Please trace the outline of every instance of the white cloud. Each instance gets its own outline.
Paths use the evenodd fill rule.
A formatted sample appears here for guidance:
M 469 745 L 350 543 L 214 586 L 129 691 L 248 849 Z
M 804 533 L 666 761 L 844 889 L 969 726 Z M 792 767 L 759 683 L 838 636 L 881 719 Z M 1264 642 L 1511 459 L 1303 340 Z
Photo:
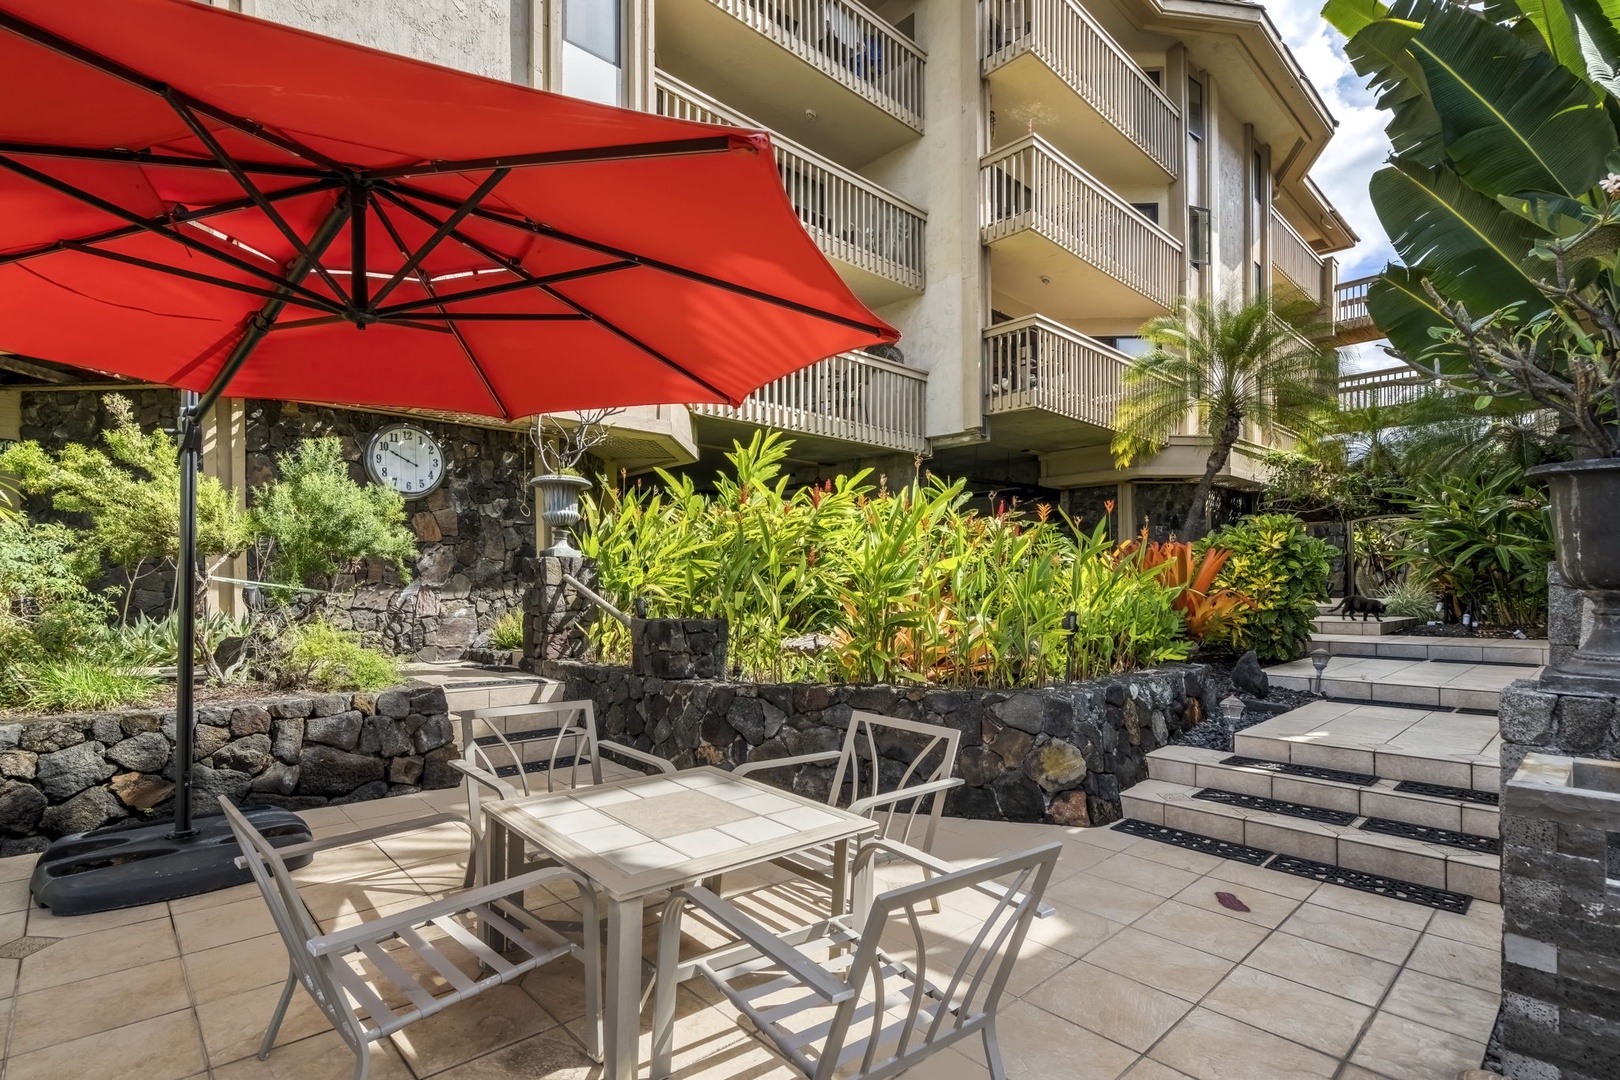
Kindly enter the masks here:
M 1340 124 L 1335 134 L 1310 174 L 1362 239 L 1354 249 L 1338 254 L 1341 281 L 1375 273 L 1395 255 L 1373 209 L 1368 194 L 1368 179 L 1389 154 L 1390 147 L 1383 130 L 1387 118 L 1374 107 L 1374 99 L 1345 56 L 1342 37 L 1320 15 L 1323 0 L 1266 0 L 1266 7 L 1281 34 Z

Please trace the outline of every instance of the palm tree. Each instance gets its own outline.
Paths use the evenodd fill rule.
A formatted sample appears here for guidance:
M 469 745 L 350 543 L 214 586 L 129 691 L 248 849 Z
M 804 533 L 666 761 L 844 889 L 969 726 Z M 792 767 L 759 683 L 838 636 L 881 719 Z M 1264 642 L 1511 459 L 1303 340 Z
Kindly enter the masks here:
M 1123 396 L 1115 417 L 1112 450 L 1120 467 L 1160 450 L 1193 414 L 1211 449 L 1181 532 L 1187 540 L 1201 535 L 1209 528 L 1209 503 L 1215 478 L 1226 465 L 1247 420 L 1253 422 L 1269 435 L 1285 430 L 1303 434 L 1318 431 L 1323 414 L 1336 407 L 1337 354 L 1311 344 L 1301 327 L 1313 308 L 1304 303 L 1275 306 L 1263 295 L 1243 304 L 1195 299 L 1184 301 L 1178 313 L 1152 319 L 1140 331 L 1151 351 L 1133 359 L 1122 375 Z

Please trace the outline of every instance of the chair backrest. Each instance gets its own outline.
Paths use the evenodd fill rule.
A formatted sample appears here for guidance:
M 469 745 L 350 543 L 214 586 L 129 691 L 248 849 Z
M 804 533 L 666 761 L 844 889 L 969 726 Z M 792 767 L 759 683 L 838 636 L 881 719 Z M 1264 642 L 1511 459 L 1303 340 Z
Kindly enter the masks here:
M 952 777 L 961 734 L 954 728 L 938 724 L 900 719 L 856 710 L 851 716 L 833 778 L 829 803 L 846 806 L 861 800 Z M 881 837 L 929 849 L 944 806 L 945 792 L 939 791 L 916 798 L 889 802 L 875 814 Z M 917 843 L 910 838 L 919 826 L 926 828 L 926 841 Z
M 852 1060 L 850 1047 L 861 1056 L 860 1077 L 877 1072 L 890 1076 L 946 1044 L 974 1031 L 994 1016 L 1062 847 L 1054 843 L 894 889 L 877 897 L 866 920 L 846 978 L 856 994 L 838 1008 L 820 1054 L 818 1076 L 830 1077 L 840 1062 Z M 930 907 L 944 896 L 981 886 L 991 888 L 999 897 L 959 959 L 948 967 L 948 979 L 930 976 L 926 942 L 918 916 L 920 907 Z M 877 950 L 889 921 L 902 912 L 910 928 L 917 956 L 906 974 L 884 964 Z M 903 1023 L 894 1019 L 899 1006 L 874 1010 L 856 1022 L 862 1003 L 872 1001 L 874 992 L 879 1000 L 907 1000 Z M 871 858 L 878 849 L 868 846 L 860 858 Z
M 288 951 L 291 969 L 350 1047 L 358 1053 L 365 1053 L 363 1032 L 344 995 L 325 966 L 327 961 L 310 955 L 307 944 L 321 934 L 300 897 L 281 854 L 230 801 L 223 797 L 217 801 L 244 856 L 245 862 L 269 909 L 276 927 Z
M 581 767 L 585 765 L 590 784 L 601 784 L 602 773 L 593 703 L 588 700 L 570 700 L 485 708 L 461 712 L 463 759 L 509 782 L 524 795 L 578 787 L 581 782 Z

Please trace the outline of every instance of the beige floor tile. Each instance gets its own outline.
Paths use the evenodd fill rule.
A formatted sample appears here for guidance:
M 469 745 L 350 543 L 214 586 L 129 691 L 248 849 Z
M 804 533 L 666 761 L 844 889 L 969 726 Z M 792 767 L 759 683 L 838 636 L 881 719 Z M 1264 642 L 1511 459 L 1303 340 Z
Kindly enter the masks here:
M 30 881 L 27 877 L 0 882 L 0 913 L 8 913 L 25 910 L 31 906 Z
M 1485 1050 L 1485 1041 L 1470 1040 L 1387 1012 L 1380 1012 L 1374 1019 L 1351 1057 L 1352 1063 L 1394 1080 L 1431 1080 L 1456 1076 L 1464 1069 L 1478 1067 Z
M 584 966 L 565 957 L 543 966 L 525 975 L 518 985 L 559 1023 L 568 1023 L 585 1016 Z M 698 979 L 685 985 L 693 987 L 710 985 L 704 980 Z
M 241 885 L 168 901 L 169 912 L 174 915 L 235 902 L 253 897 L 260 897 L 261 893 L 256 883 L 250 882 Z
M 1408 966 L 1418 971 L 1472 987 L 1493 990 L 1500 988 L 1500 956 L 1497 951 L 1432 935 L 1426 935 L 1413 951 Z
M 1134 928 L 1235 961 L 1241 960 L 1268 935 L 1269 930 L 1265 927 L 1177 901 L 1169 901 L 1132 924 Z
M 1399 969 L 1396 965 L 1284 933 L 1274 933 L 1258 946 L 1245 961 L 1248 966 L 1364 1004 L 1377 1005 Z
M 287 947 L 280 935 L 272 933 L 182 956 L 193 1002 L 201 1004 L 268 985 L 280 985 L 287 976 L 289 961 Z
M 1419 936 L 1418 931 L 1353 914 L 1306 903 L 1279 927 L 1286 933 L 1368 956 L 1389 963 L 1400 964 L 1405 962 Z
M 461 824 L 447 823 L 379 839 L 375 843 L 400 867 L 409 867 L 466 853 L 470 847 L 470 835 L 466 826 Z
M 299 812 L 299 816 L 308 824 L 312 826 L 326 826 L 336 824 L 350 824 L 351 820 L 342 805 L 316 808 Z
M 1129 886 L 1162 897 L 1171 897 L 1194 882 L 1202 874 L 1191 870 L 1182 869 L 1151 860 L 1136 857 L 1134 847 L 1130 853 L 1120 853 L 1093 866 L 1089 872 L 1095 876 Z
M 21 995 L 16 999 L 11 1040 L 6 1052 L 17 1055 L 188 1008 L 190 1004 L 179 959 L 172 959 Z
M 44 908 L 34 907 L 27 910 L 27 933 L 32 936 L 65 938 L 81 936 L 159 919 L 168 920 L 169 912 L 162 903 L 75 916 L 58 916 Z
M 21 964 L 21 960 L 0 959 L 0 1001 L 11 998 L 15 991 Z M 0 1006 L 0 1013 L 6 1012 L 4 1006 Z
M 349 879 L 392 869 L 398 865 L 389 856 L 373 843 L 365 842 L 333 849 L 317 853 L 309 864 L 291 872 L 292 879 L 300 885 Z
M 1183 944 L 1127 927 L 1087 954 L 1084 962 L 1130 978 L 1195 1003 L 1213 988 L 1232 968 L 1233 961 Z
M 1079 1024 L 1110 1040 L 1142 1052 L 1151 1046 L 1191 1008 L 1186 1001 L 1109 971 L 1081 962 L 1066 969 L 1026 996 L 1025 1001 Z
M 1006 992 L 1015 997 L 1023 997 L 1038 986 L 1075 962 L 1075 958 L 1057 950 L 1026 941 L 1008 980 Z
M 1130 923 L 1159 905 L 1165 897 L 1103 878 L 1096 877 L 1090 870 L 1076 875 L 1057 885 L 1048 887 L 1045 899 L 1052 904 L 1076 908 L 1119 923 Z
M 1208 877 L 1248 887 L 1291 899 L 1302 900 L 1311 895 L 1320 885 L 1315 880 L 1234 861 L 1226 860 L 1209 873 Z
M 38 856 L 34 854 L 0 858 L 0 881 L 11 881 L 31 878 Z
M 178 953 L 174 931 L 168 919 L 162 918 L 68 938 L 53 944 L 23 960 L 17 992 L 25 993 L 174 958 Z
M 196 1007 L 196 1013 L 210 1065 L 214 1068 L 257 1053 L 281 991 L 281 982 L 214 1000 Z M 308 993 L 300 986 L 292 997 L 287 1014 L 278 1033 L 276 1047 L 282 1047 L 330 1029 L 330 1024 Z
M 335 1031 L 330 1031 L 278 1046 L 265 1061 L 252 1056 L 213 1069 L 213 1080 L 351 1080 L 355 1063 L 354 1054 Z M 371 1080 L 413 1080 L 412 1075 L 389 1042 L 371 1045 Z
M 1434 910 L 1420 905 L 1330 884 L 1322 884 L 1310 897 L 1307 903 L 1357 915 L 1419 931 L 1427 927 Z
M 1069 835 L 1073 840 L 1117 851 L 1126 850 L 1139 842 L 1152 843 L 1128 833 L 1121 832 L 1106 826 L 1074 829 Z
M 1408 968 L 1398 976 L 1382 1007 L 1386 1011 L 1466 1038 L 1487 1041 L 1496 1020 L 1501 999 L 1499 991 L 1474 988 Z
M 1054 868 L 1051 883 L 1055 884 L 1114 856 L 1119 853 L 1107 847 L 1065 839 L 1058 861 Z M 971 844 L 971 855 L 959 855 L 955 858 L 977 860 L 983 857 L 985 849 L 981 840 L 976 838 L 968 841 L 958 840 L 958 844 L 966 845 Z
M 1144 843 L 1134 847 L 1128 852 L 1131 856 L 1202 874 L 1221 866 L 1224 860 L 1212 855 L 1166 843 Z
M 141 1080 L 178 1080 L 202 1072 L 205 1066 L 194 1017 L 189 1011 L 179 1011 L 65 1042 L 8 1059 L 5 1074 L 8 1080 L 62 1080 L 69 1077 L 98 1078 L 137 1078 Z
M 516 986 L 508 985 L 493 989 L 407 1027 L 390 1038 L 415 1075 L 420 1078 L 435 1074 L 556 1026 L 556 1021 L 531 997 Z
M 1301 1080 L 1333 1077 L 1339 1066 L 1339 1060 L 1209 1010 L 1196 1009 L 1149 1053 L 1150 1057 L 1199 1080 Z
M 1062 1017 L 1024 1002 L 1014 1002 L 1002 1010 L 997 1021 L 998 1042 L 1005 1068 L 1009 1077 L 1048 1078 L 1075 1075 L 1075 1062 L 1085 1062 L 1084 1076 L 1089 1080 L 1115 1080 L 1139 1058 L 1137 1052 L 1094 1033 Z M 975 1037 L 956 1044 L 957 1050 L 980 1068 L 980 1077 L 987 1077 L 982 1041 Z M 929 1065 L 925 1062 L 910 1071 L 919 1080 L 928 1080 L 931 1074 Z
M 274 932 L 275 925 L 268 906 L 261 896 L 252 896 L 226 904 L 194 910 L 174 916 L 174 925 L 182 952 L 193 953 Z
M 1148 1058 L 1142 1058 L 1136 1065 L 1125 1073 L 1122 1080 L 1192 1080 L 1186 1074 Z
M 1175 900 L 1208 912 L 1224 915 L 1259 926 L 1273 928 L 1285 921 L 1300 904 L 1297 900 L 1208 875 L 1176 895 Z M 1231 893 L 1250 910 L 1240 911 L 1227 908 L 1220 903 L 1217 894 L 1222 892 Z
M 31 914 L 26 911 L 19 911 L 0 915 L 0 943 L 7 943 L 25 935 Z
M 438 1074 L 438 1080 L 514 1080 L 518 1078 L 544 1078 L 548 1080 L 594 1080 L 602 1075 L 601 1066 L 591 1062 L 582 1044 L 563 1028 L 555 1028 L 510 1045 Z
M 1468 914 L 1462 916 L 1452 912 L 1436 911 L 1428 927 L 1428 933 L 1489 949 L 1500 949 L 1501 945 L 1503 917 L 1500 905 L 1476 900 L 1470 907 Z
M 1064 904 L 1054 904 L 1054 913 L 1045 918 L 1032 920 L 1028 933 L 1028 940 L 1076 958 L 1081 956 L 1119 930 L 1123 924 Z
M 1373 1009 L 1252 967 L 1239 966 L 1201 1002 L 1202 1007 L 1342 1059 L 1350 1052 Z

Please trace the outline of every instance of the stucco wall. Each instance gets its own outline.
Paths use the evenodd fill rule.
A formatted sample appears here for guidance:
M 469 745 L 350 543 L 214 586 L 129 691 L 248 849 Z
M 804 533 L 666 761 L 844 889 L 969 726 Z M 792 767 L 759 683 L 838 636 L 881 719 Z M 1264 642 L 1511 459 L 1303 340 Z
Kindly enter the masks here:
M 526 10 L 531 0 L 245 0 L 244 9 L 259 17 L 399 54 L 500 79 L 514 78 L 514 12 L 518 29 L 526 34 Z

